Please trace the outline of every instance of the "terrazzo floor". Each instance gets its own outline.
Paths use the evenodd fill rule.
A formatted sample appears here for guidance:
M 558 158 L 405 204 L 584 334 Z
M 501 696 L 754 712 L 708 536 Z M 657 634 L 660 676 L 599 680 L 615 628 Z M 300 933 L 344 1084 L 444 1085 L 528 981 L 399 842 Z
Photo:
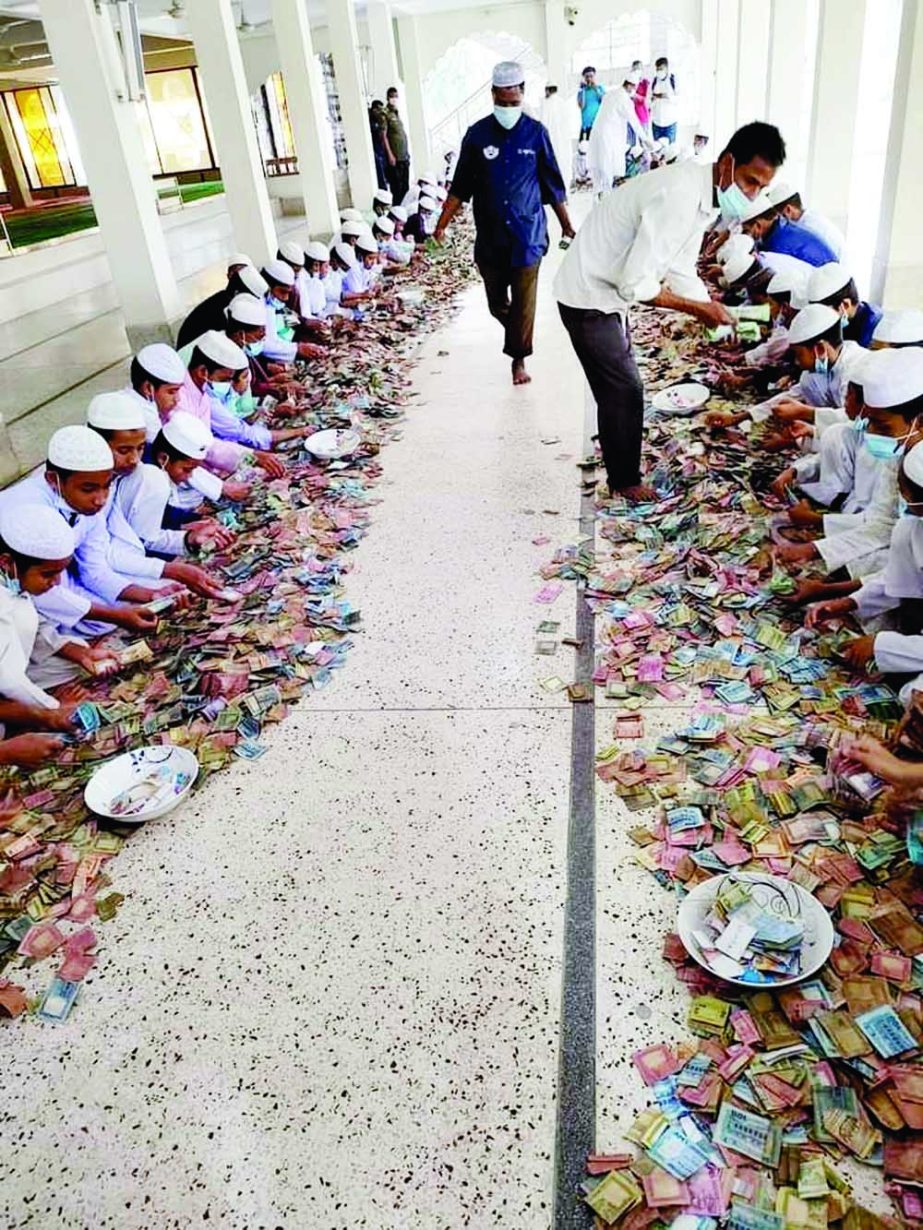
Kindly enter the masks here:
M 353 556 L 348 596 L 362 609 L 365 630 L 335 683 L 267 732 L 268 754 L 219 775 L 182 811 L 142 830 L 115 862 L 116 887 L 128 897 L 114 922 L 101 929 L 101 958 L 70 1021 L 59 1028 L 28 1020 L 7 1029 L 0 1134 L 5 1147 L 0 1222 L 11 1230 L 180 1230 L 207 1224 L 242 1230 L 444 1230 L 551 1227 L 566 846 L 571 758 L 571 706 L 537 686 L 544 676 L 574 677 L 573 649 L 535 657 L 535 626 L 543 617 L 562 621 L 561 636 L 574 630 L 575 598 L 570 586 L 550 608 L 533 603 L 541 563 L 579 536 L 579 457 L 585 449 L 583 381 L 551 301 L 554 249 L 542 274 L 533 384 L 512 390 L 498 330 L 474 287 L 455 322 L 424 344 L 402 439 L 387 449 L 372 532 Z M 630 1051 L 657 1040 L 685 1038 L 685 998 L 658 952 L 673 918 L 672 900 L 632 860 L 626 829 L 637 822 L 605 786 L 597 802 L 597 1141 L 612 1150 L 647 1095 L 630 1062 Z M 649 733 L 681 724 L 682 713 L 665 707 L 648 715 Z M 598 742 L 611 742 L 612 707 L 597 704 Z

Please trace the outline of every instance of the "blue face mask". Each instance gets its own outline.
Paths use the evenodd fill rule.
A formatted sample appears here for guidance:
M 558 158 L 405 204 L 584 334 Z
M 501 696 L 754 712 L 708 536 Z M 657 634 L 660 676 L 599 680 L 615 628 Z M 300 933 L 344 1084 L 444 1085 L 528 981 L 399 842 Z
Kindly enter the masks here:
M 863 434 L 867 429 L 869 421 L 868 416 L 858 416 L 850 422 L 851 429 L 858 434 Z
M 273 295 L 270 300 L 270 305 L 278 311 L 283 311 L 287 310 L 288 305 Z
M 506 130 L 510 130 L 515 127 L 521 115 L 521 107 L 517 105 L 515 106 L 494 106 L 493 111 L 494 116 L 499 124 Z
M 903 517 L 911 515 L 909 511 L 909 503 L 902 497 L 898 497 L 897 508 L 898 516 Z
M 15 596 L 21 595 L 21 586 L 18 578 L 9 576 L 0 572 L 0 585 Z
M 248 355 L 254 357 L 261 355 L 264 349 L 264 339 L 256 342 L 247 343 L 244 348 Z
M 230 396 L 231 390 L 231 381 L 208 381 L 208 389 L 211 395 L 221 401 L 225 401 Z
M 876 459 L 885 461 L 892 460 L 898 456 L 903 446 L 903 440 L 874 434 L 866 433 L 864 443 L 870 454 Z
M 733 177 L 727 188 L 718 187 L 716 195 L 721 213 L 724 219 L 729 222 L 741 219 L 750 207 L 751 202 L 736 183 Z
M 826 375 L 829 370 L 829 361 L 826 355 L 815 357 L 814 368 L 815 373 L 821 375 Z

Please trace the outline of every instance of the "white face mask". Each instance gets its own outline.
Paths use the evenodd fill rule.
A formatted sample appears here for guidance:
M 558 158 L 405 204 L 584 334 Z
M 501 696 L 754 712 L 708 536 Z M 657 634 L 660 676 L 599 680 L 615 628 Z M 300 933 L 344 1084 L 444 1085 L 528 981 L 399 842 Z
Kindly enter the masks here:
M 521 106 L 517 104 L 513 106 L 494 106 L 493 113 L 497 121 L 504 129 L 509 130 L 515 127 L 521 115 Z

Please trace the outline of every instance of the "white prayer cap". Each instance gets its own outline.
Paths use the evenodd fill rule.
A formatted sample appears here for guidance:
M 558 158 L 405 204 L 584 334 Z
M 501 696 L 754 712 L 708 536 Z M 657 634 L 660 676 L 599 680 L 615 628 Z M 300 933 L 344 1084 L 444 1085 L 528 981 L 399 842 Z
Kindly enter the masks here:
M 361 222 L 364 220 L 361 212 L 354 208 L 347 208 L 341 211 L 340 216 L 342 222 Z
M 754 246 L 754 241 L 752 237 L 741 232 L 729 237 L 717 251 L 716 256 L 719 264 L 725 264 L 732 256 L 742 253 L 746 254 L 752 251 Z
M 121 391 L 99 393 L 90 401 L 87 412 L 87 421 L 89 426 L 106 430 L 143 430 L 147 424 L 138 399 L 133 394 Z
M 113 470 L 113 457 L 108 444 L 98 432 L 86 426 L 72 425 L 61 428 L 53 434 L 48 444 L 47 459 L 56 468 L 79 472 L 97 472 Z
M 240 281 L 251 294 L 261 298 L 268 292 L 269 288 L 268 284 L 261 274 L 252 266 L 248 266 L 238 271 L 237 276 Z
M 836 262 L 830 262 L 813 269 L 809 277 L 807 290 L 809 302 L 816 303 L 827 298 L 846 287 L 851 280 L 852 275 L 844 265 Z
M 774 207 L 773 206 L 766 193 L 760 193 L 755 199 L 751 201 L 747 209 L 740 219 L 741 223 L 745 223 L 758 217 Z
M 872 409 L 885 409 L 899 406 L 923 396 L 923 350 L 914 347 L 906 349 L 887 350 L 876 353 L 873 361 L 864 373 L 863 388 L 865 404 Z
M 394 219 L 402 223 L 406 224 L 408 217 L 407 211 L 403 206 L 395 205 L 389 211 L 389 216 Z
M 802 288 L 800 280 L 790 271 L 775 272 L 767 287 L 767 294 L 774 296 L 785 293 L 794 294 L 798 293 Z
M 236 266 L 248 266 L 252 265 L 252 260 L 246 254 L 240 253 L 233 253 L 228 257 L 227 264 L 227 268 L 230 269 Z
M 333 251 L 341 262 L 347 265 L 348 269 L 356 266 L 358 262 L 353 249 L 350 245 L 341 241 L 334 245 Z
M 287 240 L 280 243 L 278 249 L 278 253 L 280 257 L 291 264 L 302 266 L 304 262 L 304 250 L 300 244 L 290 240 Z
M 0 513 L 0 537 L 9 549 L 19 554 L 43 560 L 62 560 L 74 554 L 75 539 L 73 530 L 59 513 L 50 507 L 39 505 L 9 504 Z
M 177 410 L 161 428 L 163 436 L 176 451 L 191 459 L 201 460 L 205 458 L 213 443 L 213 436 L 207 425 L 187 412 Z
M 365 254 L 377 254 L 379 249 L 377 242 L 373 236 L 364 233 L 357 238 L 355 249 Z
M 376 219 L 373 229 L 377 229 L 384 234 L 390 236 L 394 234 L 394 223 L 388 216 L 383 216 Z
M 806 344 L 812 342 L 832 328 L 840 319 L 839 314 L 829 306 L 818 304 L 809 304 L 796 315 L 788 331 L 788 342 L 790 346 Z
M 904 456 L 902 462 L 902 470 L 906 477 L 918 487 L 923 487 L 923 441 L 918 441 Z M 0 524 L 0 532 L 2 532 L 2 524 Z
M 208 331 L 199 337 L 195 343 L 195 348 L 220 368 L 225 368 L 235 372 L 249 367 L 247 356 L 245 352 L 225 334 L 217 331 Z
M 419 208 L 430 211 L 434 211 L 436 207 L 436 202 L 433 197 L 426 195 L 421 195 L 418 204 Z
M 225 311 L 226 318 L 230 321 L 254 327 L 265 325 L 266 319 L 266 310 L 264 301 L 249 294 L 239 294 L 232 299 Z
M 318 241 L 313 241 L 307 245 L 305 252 L 306 258 L 312 261 L 319 262 L 325 262 L 329 261 L 329 250 L 327 246 Z
M 341 235 L 354 238 L 365 233 L 368 228 L 364 220 L 345 220 L 341 228 Z
M 281 285 L 290 286 L 294 285 L 295 275 L 290 266 L 283 261 L 278 259 L 267 261 L 263 268 L 264 276 L 272 285 Z
M 773 181 L 767 192 L 767 196 L 771 205 L 778 206 L 786 202 L 798 193 L 798 190 L 789 183 L 782 181 Z
M 387 189 L 379 188 L 373 195 L 373 201 L 382 204 L 389 206 L 393 204 L 393 194 Z
M 428 171 L 418 177 L 418 183 L 422 185 L 426 185 L 434 187 L 436 186 L 438 182 L 435 175 L 432 171 Z
M 523 85 L 525 80 L 525 73 L 522 65 L 515 61 L 505 61 L 495 64 L 492 75 L 492 87 L 500 88 Z
M 923 311 L 915 308 L 885 312 L 874 331 L 872 341 L 893 345 L 910 345 L 923 343 Z
M 186 377 L 186 367 L 176 350 L 164 343 L 154 343 L 142 348 L 135 357 L 138 364 L 148 375 L 159 381 L 169 384 L 182 384 Z
M 725 283 L 729 286 L 745 276 L 757 260 L 752 251 L 747 252 L 735 252 L 724 265 L 723 274 Z

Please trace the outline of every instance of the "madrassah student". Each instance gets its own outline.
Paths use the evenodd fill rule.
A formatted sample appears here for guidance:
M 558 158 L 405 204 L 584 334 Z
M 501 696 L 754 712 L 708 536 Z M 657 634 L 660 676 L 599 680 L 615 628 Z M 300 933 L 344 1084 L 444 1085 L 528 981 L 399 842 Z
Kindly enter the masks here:
M 841 264 L 833 263 L 815 268 L 809 280 L 807 290 L 809 302 L 826 304 L 841 315 L 844 339 L 854 342 L 867 349 L 871 344 L 875 330 L 882 317 L 882 309 L 859 298 L 856 283 L 847 269 Z

